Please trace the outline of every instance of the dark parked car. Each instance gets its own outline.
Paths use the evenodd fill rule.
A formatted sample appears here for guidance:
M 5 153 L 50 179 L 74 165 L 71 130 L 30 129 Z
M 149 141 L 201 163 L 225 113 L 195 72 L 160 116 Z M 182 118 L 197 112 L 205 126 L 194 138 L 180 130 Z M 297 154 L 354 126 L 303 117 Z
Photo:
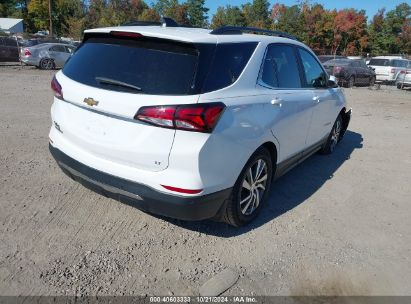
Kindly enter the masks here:
M 337 59 L 348 59 L 348 58 L 344 56 L 332 55 L 322 55 L 318 56 L 318 58 L 322 64 L 323 63 L 324 63 L 330 60 Z
M 6 37 L 0 37 L 0 62 L 18 62 L 19 60 L 19 49 L 17 41 L 14 39 Z
M 337 79 L 338 83 L 346 87 L 351 87 L 355 85 L 366 85 L 373 86 L 376 79 L 376 75 L 373 69 L 367 66 L 363 60 L 341 59 L 335 59 L 325 62 L 323 65 L 328 73 L 330 75 L 334 75 Z

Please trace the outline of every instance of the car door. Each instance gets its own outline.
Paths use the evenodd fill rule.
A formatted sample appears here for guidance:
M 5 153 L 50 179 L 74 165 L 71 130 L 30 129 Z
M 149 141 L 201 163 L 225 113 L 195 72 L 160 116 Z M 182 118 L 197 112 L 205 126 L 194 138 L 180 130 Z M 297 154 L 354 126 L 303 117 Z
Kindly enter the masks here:
M 336 118 L 335 111 L 338 100 L 335 94 L 335 89 L 327 87 L 328 80 L 328 76 L 312 53 L 305 49 L 298 47 L 298 52 L 302 70 L 303 70 L 303 85 L 311 91 L 311 101 L 313 110 L 306 142 L 307 147 L 314 147 L 323 141 L 328 135 L 333 125 Z
M 54 45 L 49 49 L 49 53 L 50 57 L 54 60 L 55 65 L 59 67 L 63 66 L 66 60 L 66 57 L 67 55 L 65 47 L 62 45 Z
M 278 141 L 280 146 L 278 162 L 294 159 L 298 159 L 305 146 L 307 134 L 311 117 L 312 105 L 312 94 L 310 90 L 302 87 L 302 82 L 297 59 L 294 47 L 290 45 L 277 43 L 268 45 L 259 78 L 258 85 L 259 91 L 259 98 L 266 106 L 266 114 L 272 118 L 271 131 Z

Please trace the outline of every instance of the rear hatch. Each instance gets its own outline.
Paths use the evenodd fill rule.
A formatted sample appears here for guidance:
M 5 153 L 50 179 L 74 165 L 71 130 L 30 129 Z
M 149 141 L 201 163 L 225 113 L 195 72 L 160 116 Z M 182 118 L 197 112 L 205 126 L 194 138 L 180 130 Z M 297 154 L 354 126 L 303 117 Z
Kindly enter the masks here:
M 62 71 L 55 76 L 61 86 L 64 100 L 56 102 L 53 107 L 53 119 L 62 133 L 61 135 L 67 142 L 100 158 L 133 167 L 153 171 L 160 171 L 167 168 L 169 154 L 174 140 L 175 130 L 171 129 L 151 126 L 133 119 L 139 108 L 145 106 L 189 104 L 197 103 L 199 97 L 197 83 L 202 81 L 198 75 L 199 52 L 194 44 L 177 42 L 170 40 L 143 37 L 132 33 L 90 35 L 69 60 Z

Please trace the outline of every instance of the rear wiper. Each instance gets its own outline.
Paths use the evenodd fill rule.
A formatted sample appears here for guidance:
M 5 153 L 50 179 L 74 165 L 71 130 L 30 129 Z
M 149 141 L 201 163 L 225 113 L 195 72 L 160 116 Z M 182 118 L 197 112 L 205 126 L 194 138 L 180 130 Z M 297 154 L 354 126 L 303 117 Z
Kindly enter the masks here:
M 127 88 L 132 89 L 138 91 L 142 91 L 142 88 L 138 87 L 128 83 L 123 82 L 118 80 L 102 77 L 95 77 L 95 80 L 99 82 L 99 83 L 113 85 Z

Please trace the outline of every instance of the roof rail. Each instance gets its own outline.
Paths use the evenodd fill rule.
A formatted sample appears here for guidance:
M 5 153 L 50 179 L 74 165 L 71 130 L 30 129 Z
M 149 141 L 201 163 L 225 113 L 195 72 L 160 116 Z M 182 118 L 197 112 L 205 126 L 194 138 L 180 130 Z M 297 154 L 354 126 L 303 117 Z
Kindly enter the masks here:
M 173 27 L 177 27 L 181 26 L 173 19 L 168 17 L 162 17 L 159 22 L 155 21 L 133 21 L 122 24 L 121 26 L 154 26 Z
M 234 35 L 241 34 L 244 32 L 249 32 L 260 33 L 268 35 L 277 36 L 286 38 L 294 40 L 298 40 L 295 36 L 279 31 L 274 31 L 257 28 L 251 27 L 226 26 L 222 26 L 210 32 L 210 34 L 217 35 Z

